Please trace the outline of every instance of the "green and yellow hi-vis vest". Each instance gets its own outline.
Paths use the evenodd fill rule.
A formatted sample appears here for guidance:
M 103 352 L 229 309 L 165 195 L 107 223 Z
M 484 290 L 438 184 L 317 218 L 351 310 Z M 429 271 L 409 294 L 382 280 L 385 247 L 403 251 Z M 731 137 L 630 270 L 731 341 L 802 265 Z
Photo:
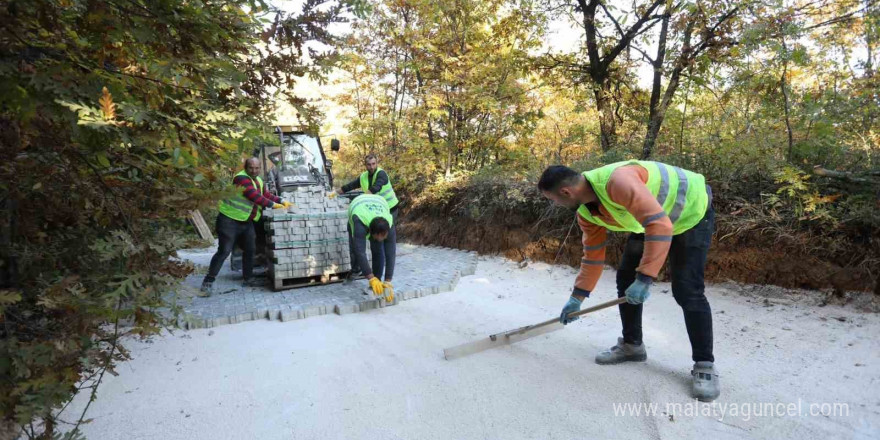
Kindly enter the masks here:
M 248 199 L 243 194 L 243 188 L 237 187 L 238 193 L 234 196 L 220 201 L 218 205 L 219 212 L 237 221 L 247 221 L 255 204 Z M 255 180 L 257 184 L 257 189 L 261 196 L 263 193 L 263 181 L 258 175 Z M 259 221 L 262 211 L 262 206 L 257 206 L 257 211 L 253 221 Z M 246 171 L 242 170 L 233 177 L 244 176 L 250 178 Z
M 365 194 L 357 197 L 350 203 L 348 211 L 349 223 L 353 236 L 354 230 L 353 217 L 357 216 L 363 224 L 369 228 L 370 223 L 377 217 L 385 218 L 388 222 L 389 226 L 393 226 L 393 219 L 388 204 L 384 198 L 377 195 Z M 369 229 L 366 238 L 370 239 Z
M 388 204 L 389 209 L 393 209 L 399 203 L 390 181 L 390 176 L 388 176 L 388 183 L 384 185 L 376 195 L 378 195 L 384 198 Z M 377 168 L 373 176 L 372 182 L 369 181 L 369 173 L 365 170 L 360 176 L 360 183 L 361 189 L 365 194 L 368 193 L 369 187 L 373 185 L 377 176 L 380 171 L 385 171 L 381 168 Z
M 701 221 L 705 214 L 709 203 L 704 176 L 681 168 L 657 162 L 632 160 L 610 164 L 584 173 L 585 179 L 590 183 L 600 202 L 617 222 L 620 226 L 610 225 L 592 215 L 585 205 L 579 206 L 578 213 L 588 221 L 613 231 L 644 233 L 644 226 L 622 206 L 612 201 L 608 195 L 606 186 L 614 170 L 622 166 L 633 165 L 640 165 L 648 171 L 648 179 L 646 185 L 668 216 L 673 225 L 673 235 L 678 235 L 688 230 Z

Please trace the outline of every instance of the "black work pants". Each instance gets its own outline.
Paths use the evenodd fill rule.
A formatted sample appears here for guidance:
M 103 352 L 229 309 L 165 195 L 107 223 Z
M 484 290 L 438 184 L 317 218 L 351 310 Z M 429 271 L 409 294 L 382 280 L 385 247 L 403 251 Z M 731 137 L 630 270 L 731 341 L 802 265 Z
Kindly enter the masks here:
M 386 239 L 382 242 L 370 240 L 370 245 L 372 261 L 372 268 L 374 276 L 383 279 L 383 274 L 387 280 L 393 278 L 394 268 L 396 260 L 396 231 L 398 215 L 398 209 L 396 207 L 390 210 L 392 217 L 392 226 Z
M 396 206 L 390 211 L 392 216 L 392 226 L 386 239 L 382 242 L 374 240 L 369 240 L 372 263 L 371 267 L 373 275 L 380 279 L 392 279 L 396 262 L 396 227 L 398 219 L 398 210 Z M 360 253 L 366 250 L 361 249 L 364 245 L 361 237 L 365 237 L 368 233 L 367 226 L 356 220 L 354 230 L 350 227 L 353 225 L 349 221 L 348 230 L 351 269 L 353 274 L 361 274 L 368 275 L 361 265 L 366 264 L 365 253 L 361 262 Z
M 221 213 L 217 215 L 216 230 L 219 240 L 219 246 L 217 251 L 212 257 L 208 273 L 203 282 L 213 282 L 220 270 L 223 264 L 232 252 L 235 243 L 241 238 L 241 244 L 243 248 L 242 262 L 243 276 L 245 280 L 250 279 L 253 273 L 253 266 L 255 250 L 255 229 L 252 221 L 237 221 Z
M 704 293 L 704 271 L 713 232 L 715 215 L 711 203 L 711 191 L 709 205 L 703 219 L 695 226 L 689 230 L 673 237 L 669 254 L 673 296 L 683 311 L 684 319 L 692 350 L 692 361 L 707 361 L 714 362 L 713 349 L 713 329 L 710 305 Z M 636 276 L 636 269 L 640 263 L 644 247 L 644 234 L 631 234 L 626 243 L 617 276 L 618 297 L 623 297 L 627 288 L 632 284 Z M 619 305 L 624 341 L 631 344 L 642 344 L 642 314 L 643 306 L 625 303 Z

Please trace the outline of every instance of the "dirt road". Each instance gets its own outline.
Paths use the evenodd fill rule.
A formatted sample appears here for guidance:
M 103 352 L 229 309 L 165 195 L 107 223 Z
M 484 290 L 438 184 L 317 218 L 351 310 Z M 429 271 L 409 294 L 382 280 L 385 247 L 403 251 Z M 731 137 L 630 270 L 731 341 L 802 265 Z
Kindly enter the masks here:
M 128 342 L 135 359 L 119 368 L 120 376 L 108 378 L 89 414 L 95 420 L 84 429 L 91 439 L 240 439 L 455 439 L 696 438 L 717 440 L 730 438 L 865 439 L 880 437 L 880 316 L 834 306 L 820 307 L 780 294 L 769 300 L 717 285 L 708 291 L 715 317 L 716 363 L 722 376 L 723 394 L 715 404 L 698 404 L 688 397 L 691 361 L 682 316 L 665 283 L 658 283 L 646 305 L 644 323 L 648 363 L 602 367 L 593 363 L 595 353 L 613 344 L 620 330 L 617 310 L 600 311 L 561 330 L 505 348 L 451 361 L 444 361 L 441 349 L 493 333 L 540 321 L 558 313 L 572 286 L 573 269 L 536 264 L 520 270 L 514 262 L 498 258 L 484 258 L 474 276 L 463 278 L 455 291 L 404 302 L 399 306 L 341 317 L 331 315 L 289 322 L 253 322 L 168 335 L 148 344 Z M 612 299 L 614 272 L 608 270 L 589 303 Z

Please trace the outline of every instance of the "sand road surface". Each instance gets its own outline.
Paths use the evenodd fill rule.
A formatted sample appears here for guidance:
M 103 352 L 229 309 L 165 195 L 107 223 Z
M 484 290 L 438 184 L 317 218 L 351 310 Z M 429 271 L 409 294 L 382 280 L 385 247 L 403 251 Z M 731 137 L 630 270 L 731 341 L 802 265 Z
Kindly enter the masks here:
M 570 291 L 575 271 L 567 267 L 533 264 L 523 269 L 507 259 L 482 256 L 475 276 L 463 277 L 454 291 L 403 302 L 398 306 L 343 316 L 329 315 L 288 322 L 259 321 L 164 335 L 148 343 L 128 341 L 134 359 L 118 367 L 119 376 L 107 378 L 87 416 L 94 420 L 83 428 L 89 439 L 685 439 L 880 439 L 880 316 L 845 307 L 819 307 L 785 294 L 767 300 L 728 285 L 712 286 L 707 291 L 714 313 L 716 362 L 723 385 L 722 397 L 713 404 L 698 404 L 689 398 L 690 351 L 681 312 L 664 282 L 656 285 L 647 303 L 643 323 L 649 359 L 644 363 L 600 367 L 593 362 L 595 353 L 613 344 L 621 329 L 617 309 L 602 310 L 560 330 L 503 348 L 451 361 L 442 358 L 442 349 L 494 333 L 541 321 L 558 314 Z M 607 269 L 587 305 L 614 298 L 614 272 Z M 84 399 L 78 398 L 71 410 L 81 409 Z

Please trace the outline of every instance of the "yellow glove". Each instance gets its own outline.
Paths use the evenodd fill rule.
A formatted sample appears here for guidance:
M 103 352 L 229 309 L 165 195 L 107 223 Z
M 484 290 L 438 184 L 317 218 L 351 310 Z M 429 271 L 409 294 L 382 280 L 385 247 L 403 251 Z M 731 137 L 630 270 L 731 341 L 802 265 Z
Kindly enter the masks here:
M 284 205 L 275 203 L 274 205 L 273 203 L 272 209 L 280 209 L 284 208 Z
M 394 292 L 392 283 L 390 281 L 386 281 L 383 283 L 385 294 L 385 298 L 386 302 L 390 303 L 394 301 Z
M 335 199 L 338 195 L 335 191 L 330 193 L 327 196 L 328 199 Z
M 290 202 L 286 201 L 282 201 L 282 206 L 283 204 L 284 208 L 289 208 L 295 205 Z
M 382 295 L 384 292 L 384 288 L 383 283 L 377 278 L 379 277 L 374 277 L 369 280 L 369 282 L 370 286 L 373 292 L 376 296 Z

